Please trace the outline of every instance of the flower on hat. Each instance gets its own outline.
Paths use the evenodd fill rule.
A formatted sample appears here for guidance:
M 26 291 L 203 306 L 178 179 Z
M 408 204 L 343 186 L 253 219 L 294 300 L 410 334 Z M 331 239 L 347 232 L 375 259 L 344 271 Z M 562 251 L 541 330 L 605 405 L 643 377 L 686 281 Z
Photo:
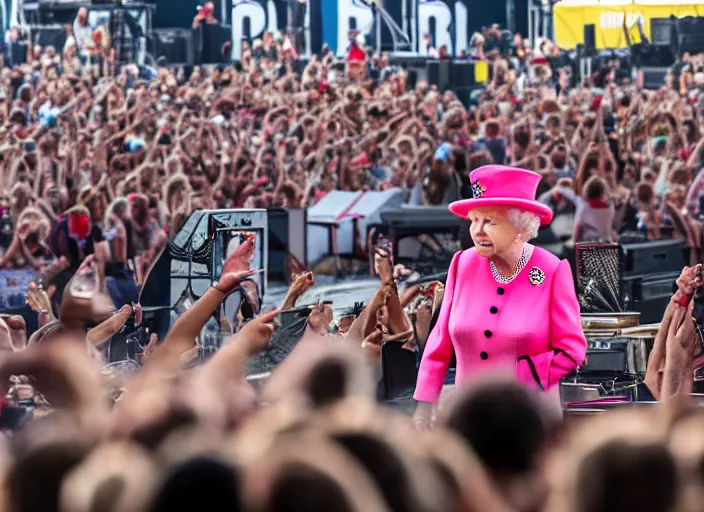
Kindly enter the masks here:
M 472 187 L 473 195 L 474 198 L 479 198 L 486 192 L 486 188 L 482 186 L 481 182 L 478 180 L 473 183 Z

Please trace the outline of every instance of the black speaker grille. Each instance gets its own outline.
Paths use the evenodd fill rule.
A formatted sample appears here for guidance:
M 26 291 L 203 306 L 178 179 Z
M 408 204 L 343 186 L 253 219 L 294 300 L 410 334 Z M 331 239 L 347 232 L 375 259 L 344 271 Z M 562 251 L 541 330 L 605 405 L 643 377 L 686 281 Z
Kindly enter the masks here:
M 577 246 L 577 276 L 578 294 L 582 313 L 611 312 L 621 311 L 621 251 L 619 245 L 607 244 L 586 244 Z

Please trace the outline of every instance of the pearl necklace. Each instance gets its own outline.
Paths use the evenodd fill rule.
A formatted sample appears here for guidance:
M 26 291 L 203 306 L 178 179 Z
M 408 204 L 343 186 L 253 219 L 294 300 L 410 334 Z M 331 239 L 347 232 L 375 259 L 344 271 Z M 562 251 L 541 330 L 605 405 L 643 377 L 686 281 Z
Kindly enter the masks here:
M 490 267 L 495 281 L 501 284 L 509 284 L 516 278 L 525 267 L 532 256 L 533 246 L 529 244 L 525 244 L 523 248 L 521 256 L 518 261 L 516 269 L 512 275 L 508 277 L 503 276 L 499 271 L 493 261 L 490 261 Z

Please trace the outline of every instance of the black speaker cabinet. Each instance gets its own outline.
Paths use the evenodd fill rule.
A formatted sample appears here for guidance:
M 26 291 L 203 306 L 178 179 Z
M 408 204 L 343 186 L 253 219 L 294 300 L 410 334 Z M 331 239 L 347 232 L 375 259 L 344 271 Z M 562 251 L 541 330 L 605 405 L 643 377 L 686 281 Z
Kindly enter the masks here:
M 63 50 L 67 37 L 66 32 L 63 26 L 59 26 L 57 27 L 43 27 L 33 30 L 32 35 L 33 44 L 42 46 L 44 48 L 51 46 L 59 53 Z
M 29 43 L 25 41 L 20 42 L 13 42 L 9 43 L 8 48 L 8 56 L 10 61 L 8 64 L 15 66 L 27 63 L 29 48 Z
M 428 61 L 426 64 L 426 71 L 428 83 L 431 85 L 437 85 L 439 82 L 439 73 L 440 75 L 439 67 L 440 61 Z
M 684 254 L 684 243 L 679 240 L 659 240 L 633 244 L 623 244 L 624 262 L 623 277 L 643 276 L 654 274 L 661 274 L 665 272 L 680 272 L 685 265 Z
M 678 271 L 623 278 L 624 300 L 628 309 L 640 312 L 640 324 L 647 324 L 660 322 L 672 295 L 673 284 L 682 272 Z
M 584 50 L 587 55 L 593 55 L 596 51 L 596 30 L 594 24 L 584 24 Z
M 437 86 L 440 91 L 443 92 L 451 87 L 451 72 L 452 62 L 448 60 L 441 61 L 437 60 L 435 61 L 428 61 L 426 66 L 428 77 L 428 84 Z
M 668 18 L 653 18 L 651 21 L 651 43 L 656 46 L 670 46 L 672 43 L 673 22 Z
M 222 53 L 223 45 L 231 39 L 231 32 L 229 28 L 219 25 L 203 24 L 193 31 L 193 38 L 196 50 L 196 64 L 220 64 L 224 62 L 223 51 Z
M 289 283 L 291 274 L 296 270 L 290 266 L 292 257 L 304 266 L 306 261 L 306 228 L 307 218 L 305 209 L 294 209 L 272 208 L 267 210 L 268 234 L 269 246 L 267 275 L 270 281 L 284 283 Z
M 643 74 L 643 87 L 647 90 L 658 90 L 665 84 L 665 80 L 668 69 L 667 67 L 644 67 L 640 69 Z
M 191 29 L 170 28 L 154 30 L 152 54 L 156 60 L 163 56 L 169 65 L 176 65 L 191 66 L 195 64 L 193 37 Z
M 453 89 L 461 87 L 470 87 L 475 85 L 474 64 L 466 61 L 454 61 L 452 69 L 452 81 Z
M 687 52 L 694 54 L 704 52 L 704 17 L 698 17 L 688 16 L 677 21 L 678 45 L 680 54 Z

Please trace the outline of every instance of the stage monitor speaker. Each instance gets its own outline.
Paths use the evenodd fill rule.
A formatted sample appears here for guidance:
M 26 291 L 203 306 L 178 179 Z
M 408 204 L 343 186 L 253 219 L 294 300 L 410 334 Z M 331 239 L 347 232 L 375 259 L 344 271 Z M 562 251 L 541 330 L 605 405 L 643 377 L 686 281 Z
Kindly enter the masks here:
M 669 47 L 672 43 L 672 33 L 674 26 L 672 21 L 668 18 L 653 18 L 651 21 L 651 43 L 656 46 L 665 46 Z
M 192 31 L 190 29 L 170 28 L 164 29 L 155 29 L 153 32 L 153 48 L 151 53 L 156 60 L 164 56 L 168 65 L 177 65 L 192 66 L 195 62 Z
M 685 265 L 683 250 L 684 246 L 683 242 L 679 240 L 658 240 L 632 244 L 623 244 L 624 260 L 623 277 L 644 276 L 666 272 L 680 272 Z
M 704 49 L 704 34 L 692 34 L 690 35 L 680 36 L 679 41 L 679 46 L 678 46 L 680 55 L 685 53 L 696 54 L 701 53 Z
M 203 24 L 192 32 L 196 46 L 196 52 L 197 64 L 220 64 L 224 62 L 222 50 L 225 43 L 231 40 L 231 30 L 218 24 Z
M 622 262 L 621 247 L 616 244 L 580 243 L 575 247 L 576 255 L 576 276 L 578 296 L 582 313 L 609 313 L 621 310 L 622 296 L 621 290 Z
M 295 273 L 297 269 L 292 263 L 292 259 L 305 268 L 306 256 L 306 244 L 305 240 L 306 228 L 306 209 L 293 209 L 273 208 L 267 210 L 269 233 L 269 253 L 267 274 L 269 280 L 282 283 L 289 283 L 291 274 Z
M 681 272 L 679 271 L 624 278 L 623 284 L 624 288 L 624 296 L 628 309 L 640 312 L 640 324 L 646 324 L 657 323 L 661 321 L 664 312 L 671 299 L 673 286 Z
M 453 90 L 462 87 L 466 88 L 475 85 L 475 73 L 474 64 L 466 61 L 459 60 L 453 62 L 452 71 L 452 82 Z
M 418 77 L 418 71 L 415 69 L 408 69 L 407 72 L 407 80 L 406 82 L 408 90 L 414 90 L 419 80 Z
M 701 53 L 704 49 L 704 17 L 697 17 L 690 16 L 679 19 L 677 22 L 678 48 L 680 55 L 687 52 L 692 54 Z
M 27 63 L 29 48 L 29 43 L 25 41 L 21 42 L 13 42 L 9 43 L 8 48 L 9 65 L 14 66 Z
M 66 32 L 63 26 L 47 27 L 49 26 L 32 30 L 32 39 L 34 45 L 39 45 L 44 48 L 51 46 L 60 54 L 63 50 L 67 37 Z
M 641 68 L 643 88 L 647 90 L 658 90 L 665 84 L 665 80 L 668 69 L 667 67 L 645 67 Z
M 426 71 L 428 84 L 433 85 L 439 85 L 440 69 L 440 61 L 428 61 L 426 64 Z
M 427 62 L 426 66 L 428 77 L 428 84 L 437 86 L 440 91 L 443 92 L 451 87 L 451 72 L 452 62 L 448 60 L 433 60 Z
M 583 33 L 584 37 L 584 50 L 587 55 L 592 55 L 596 53 L 596 39 L 595 24 L 585 24 Z

